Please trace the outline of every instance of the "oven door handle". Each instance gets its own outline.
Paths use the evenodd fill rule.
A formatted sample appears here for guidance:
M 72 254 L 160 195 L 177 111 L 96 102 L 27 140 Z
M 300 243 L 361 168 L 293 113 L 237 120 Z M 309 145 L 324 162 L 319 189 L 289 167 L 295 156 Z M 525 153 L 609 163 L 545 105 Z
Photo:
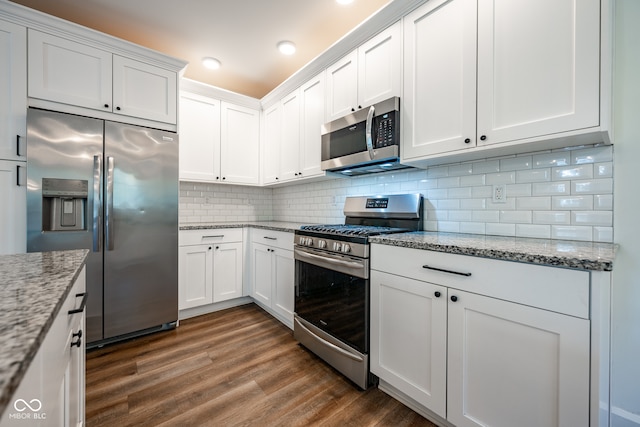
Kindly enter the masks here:
M 359 362 L 363 362 L 364 360 L 363 358 L 357 355 L 351 353 L 325 340 L 318 336 L 306 327 L 300 322 L 296 320 L 297 325 L 301 327 L 303 330 L 320 343 L 325 346 L 328 347 L 334 351 L 339 353 L 346 357 Z
M 328 257 L 322 256 L 300 251 L 296 251 L 295 254 L 302 258 L 312 259 L 320 261 L 325 263 L 343 266 L 350 268 L 357 268 L 362 269 L 365 267 L 361 263 L 357 262 L 352 262 L 340 260 Z

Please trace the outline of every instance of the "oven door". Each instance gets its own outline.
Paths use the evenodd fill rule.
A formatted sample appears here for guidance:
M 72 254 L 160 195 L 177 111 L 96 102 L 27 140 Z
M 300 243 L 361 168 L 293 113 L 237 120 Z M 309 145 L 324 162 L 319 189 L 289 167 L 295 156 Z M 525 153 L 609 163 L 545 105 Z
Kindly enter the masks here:
M 295 312 L 298 317 L 364 354 L 369 352 L 369 269 L 368 260 L 339 255 L 327 254 L 308 248 L 296 247 L 294 252 L 296 289 L 295 290 Z

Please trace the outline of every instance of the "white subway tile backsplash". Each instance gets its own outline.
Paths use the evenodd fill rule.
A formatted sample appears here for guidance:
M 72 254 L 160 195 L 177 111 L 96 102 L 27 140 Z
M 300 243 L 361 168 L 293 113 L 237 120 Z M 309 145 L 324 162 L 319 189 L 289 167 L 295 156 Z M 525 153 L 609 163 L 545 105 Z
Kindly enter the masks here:
M 576 150 L 572 152 L 572 164 L 581 164 L 603 162 L 611 162 L 613 159 L 613 149 L 611 145 L 607 146 L 604 146 L 588 148 Z
M 540 169 L 520 170 L 516 172 L 516 182 L 521 183 L 544 182 L 551 181 L 551 168 L 542 168 Z
M 594 201 L 594 210 L 602 210 L 613 211 L 613 194 L 609 194 L 605 195 L 593 195 Z
M 589 164 L 584 165 L 564 166 L 560 167 L 552 168 L 552 181 L 563 180 L 588 179 L 593 178 L 593 165 Z
M 589 210 L 593 209 L 593 196 L 587 195 L 583 196 L 554 196 L 552 199 L 552 210 Z
M 538 197 L 518 197 L 516 200 L 516 210 L 547 210 L 551 209 L 551 197 L 547 196 L 540 196 Z
M 542 238 L 547 239 L 551 237 L 551 227 L 548 225 L 521 224 L 516 224 L 515 234 L 517 237 L 538 238 Z
M 554 151 L 556 152 L 538 154 L 532 156 L 532 164 L 533 168 L 539 168 L 560 166 L 571 165 L 571 157 L 570 152 L 566 151 Z
M 551 182 L 547 183 L 532 183 L 532 196 L 544 196 L 565 195 L 569 195 L 571 190 L 570 182 Z
M 533 215 L 532 222 L 535 224 L 565 225 L 571 225 L 571 217 L 570 212 L 566 211 L 533 211 Z
M 551 225 L 551 238 L 554 239 L 568 240 L 591 241 L 593 240 L 593 228 L 588 226 L 565 226 Z
M 230 185 L 180 182 L 180 222 L 273 220 L 318 223 L 340 223 L 344 221 L 343 210 L 345 197 L 351 195 L 388 194 L 421 192 L 424 196 L 425 230 L 461 232 L 466 233 L 611 242 L 613 238 L 613 151 L 611 146 L 555 150 L 432 167 L 426 170 L 414 169 L 349 178 L 339 178 L 311 183 L 297 184 L 279 188 L 265 188 Z M 492 202 L 492 189 L 494 184 L 507 184 L 507 204 L 497 204 Z
M 499 162 L 500 172 L 531 169 L 532 165 L 532 156 L 523 156 L 521 157 L 509 158 L 500 160 Z
M 571 181 L 571 190 L 572 194 L 605 194 L 613 192 L 613 178 L 604 178 L 602 179 L 598 179 L 575 181 Z
M 613 216 L 611 211 L 571 211 L 572 219 L 572 224 L 577 225 L 604 226 L 612 226 L 613 222 Z

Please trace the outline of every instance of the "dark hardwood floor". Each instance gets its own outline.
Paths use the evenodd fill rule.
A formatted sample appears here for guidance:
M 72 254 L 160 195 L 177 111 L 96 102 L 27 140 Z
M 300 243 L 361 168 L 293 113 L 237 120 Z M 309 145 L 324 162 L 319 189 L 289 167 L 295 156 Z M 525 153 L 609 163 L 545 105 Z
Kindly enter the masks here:
M 435 426 L 424 418 L 375 388 L 363 392 L 295 341 L 291 331 L 254 304 L 242 306 L 182 321 L 177 329 L 159 333 L 89 351 L 87 355 L 86 392 L 86 426 L 305 426 L 312 425 L 335 426 Z

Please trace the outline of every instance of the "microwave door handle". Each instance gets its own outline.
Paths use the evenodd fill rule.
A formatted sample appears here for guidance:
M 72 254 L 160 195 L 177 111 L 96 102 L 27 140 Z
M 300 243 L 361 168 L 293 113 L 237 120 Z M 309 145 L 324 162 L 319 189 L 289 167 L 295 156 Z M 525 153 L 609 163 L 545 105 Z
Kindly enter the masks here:
M 369 154 L 370 160 L 373 160 L 375 155 L 373 147 L 372 135 L 373 117 L 375 113 L 375 109 L 373 105 L 369 109 L 367 116 L 366 123 L 366 143 Z

